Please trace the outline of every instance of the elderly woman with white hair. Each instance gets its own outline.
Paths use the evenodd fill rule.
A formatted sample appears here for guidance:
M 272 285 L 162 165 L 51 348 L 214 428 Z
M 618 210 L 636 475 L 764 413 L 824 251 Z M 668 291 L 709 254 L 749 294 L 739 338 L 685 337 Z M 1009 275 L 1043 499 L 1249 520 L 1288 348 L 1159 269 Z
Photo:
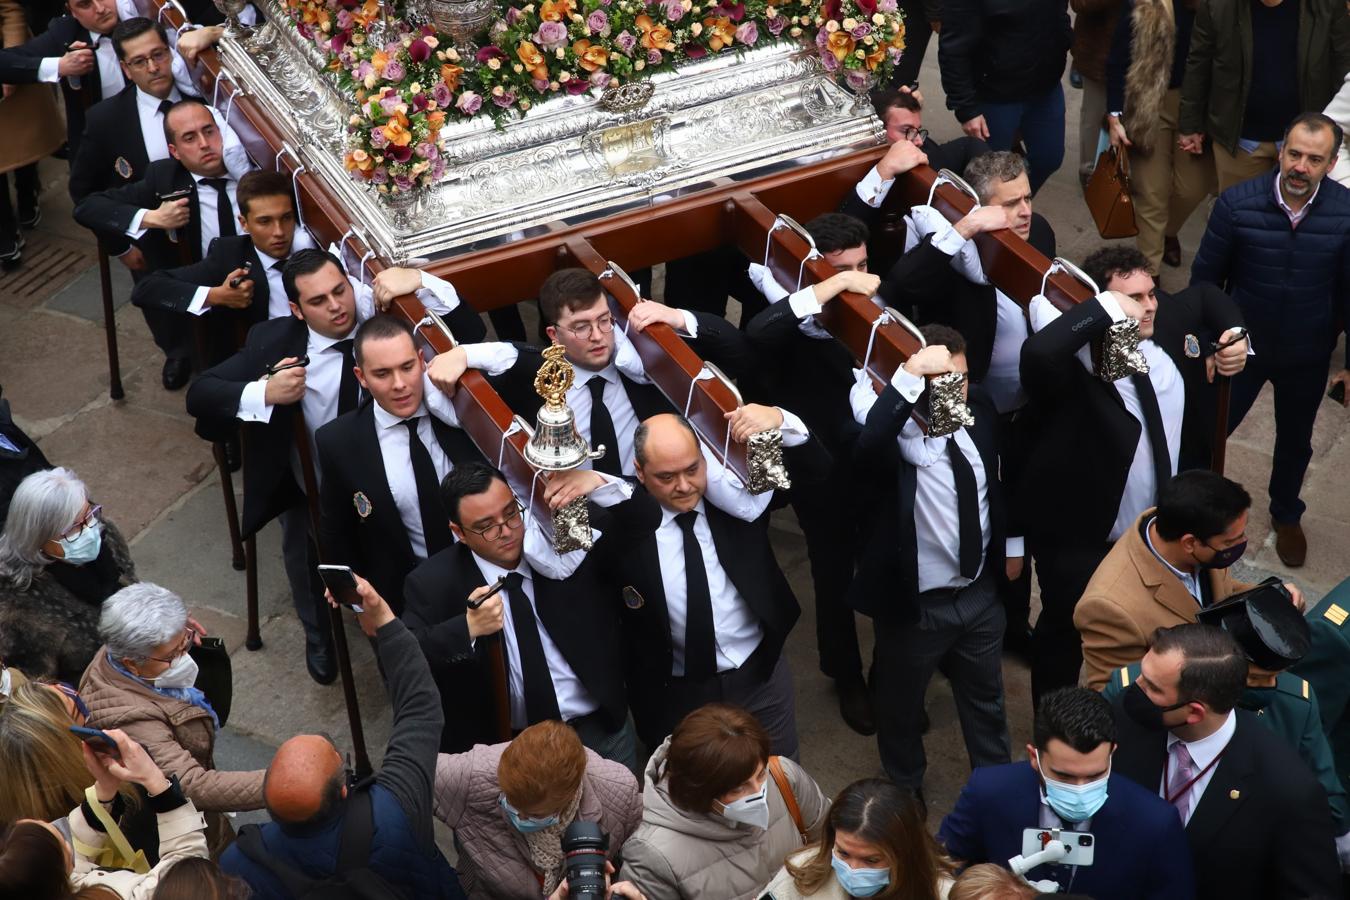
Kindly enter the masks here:
M 29 474 L 14 492 L 0 537 L 0 657 L 30 677 L 52 677 L 76 683 L 100 645 L 97 626 L 101 605 L 113 593 L 137 580 L 126 542 L 118 530 L 102 517 L 102 507 L 92 501 L 83 482 L 69 469 L 57 468 Z
M 176 777 L 187 797 L 207 816 L 207 835 L 213 859 L 233 840 L 233 831 L 223 813 L 263 808 L 264 770 L 245 772 L 216 771 L 212 754 L 219 718 L 204 694 L 194 686 L 198 669 L 189 652 L 199 633 L 181 597 L 159 585 L 143 582 L 122 589 L 104 602 L 98 629 L 104 644 L 80 683 L 80 694 L 89 710 L 88 726 L 104 729 L 118 728 L 143 745 L 165 774 Z

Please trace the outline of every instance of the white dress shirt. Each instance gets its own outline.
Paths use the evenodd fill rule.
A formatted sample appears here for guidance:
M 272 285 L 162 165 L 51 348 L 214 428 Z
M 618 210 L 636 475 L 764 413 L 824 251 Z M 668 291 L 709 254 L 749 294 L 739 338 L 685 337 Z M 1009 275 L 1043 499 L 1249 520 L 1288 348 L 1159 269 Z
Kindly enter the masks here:
M 531 568 L 524 560 L 513 570 L 504 569 L 473 553 L 472 556 L 487 584 L 491 584 L 509 572 L 514 571 L 523 575 L 522 588 L 529 601 L 552 681 L 561 718 L 566 722 L 598 710 L 599 705 L 589 693 L 551 637 L 538 615 Z M 511 723 L 513 728 L 522 729 L 529 725 L 525 707 L 523 674 L 510 601 L 502 592 L 503 623 L 502 634 L 508 671 Z
M 1153 554 L 1183 585 L 1198 603 L 1203 605 L 1203 599 L 1199 572 L 1185 572 L 1176 568 L 1154 547 L 1151 537 L 1152 524 L 1156 521 L 1156 517 L 1152 517 L 1144 524 L 1144 537 L 1148 548 Z
M 255 246 L 254 249 L 263 267 L 269 291 L 268 302 L 268 318 L 272 319 L 293 315 L 285 292 L 282 270 L 285 260 L 273 257 Z M 191 314 L 200 315 L 212 308 L 207 303 L 207 298 L 212 286 L 200 286 L 194 294 L 188 309 Z M 318 246 L 305 228 L 297 226 L 291 245 L 292 254 L 304 249 L 316 248 Z M 256 283 L 260 273 L 255 272 L 251 274 Z
M 105 35 L 83 38 L 88 43 L 96 37 L 98 42 L 94 51 L 100 78 L 101 99 L 109 99 L 122 91 L 127 83 L 110 37 Z M 176 89 L 196 97 L 197 92 L 185 62 L 175 49 L 177 37 L 171 37 L 170 41 L 173 57 L 171 65 Z M 39 82 L 56 83 L 60 80 L 59 65 L 61 57 L 43 58 L 39 64 L 38 77 Z M 82 40 L 78 33 L 74 40 Z M 169 34 L 174 34 L 171 28 Z
M 1189 798 L 1189 808 L 1184 825 L 1188 824 L 1201 801 L 1204 793 L 1219 765 L 1210 765 L 1228 745 L 1236 730 L 1236 711 L 1230 711 L 1226 720 L 1213 734 L 1201 739 L 1185 743 L 1196 772 L 1203 772 L 1185 793 Z M 1164 800 L 1168 800 L 1167 786 L 1171 767 L 1171 748 L 1181 740 L 1169 732 L 1166 742 L 1167 753 L 1159 793 Z
M 882 179 L 876 166 L 873 166 L 864 177 L 855 187 L 856 194 L 864 203 L 873 208 L 879 208 L 888 195 L 895 182 L 894 178 L 886 180 Z
M 420 560 L 427 557 L 426 537 L 423 528 L 417 488 L 410 455 L 410 435 L 404 424 L 407 419 L 392 415 L 376 402 L 373 409 L 376 432 L 387 482 L 414 553 Z M 453 464 L 440 445 L 432 426 L 431 417 L 424 401 L 413 416 L 417 421 L 417 434 L 426 448 L 434 466 L 438 484 L 453 468 Z M 457 420 L 449 424 L 457 425 Z

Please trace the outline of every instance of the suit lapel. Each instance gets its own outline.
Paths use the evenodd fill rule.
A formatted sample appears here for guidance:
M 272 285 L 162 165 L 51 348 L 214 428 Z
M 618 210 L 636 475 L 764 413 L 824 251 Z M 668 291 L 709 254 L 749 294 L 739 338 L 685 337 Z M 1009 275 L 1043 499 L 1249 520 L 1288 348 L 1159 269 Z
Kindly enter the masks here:
M 667 649 L 673 648 L 673 639 L 671 633 L 669 612 L 662 579 L 660 561 L 654 527 L 638 542 L 637 554 L 640 565 L 639 571 L 645 573 L 654 573 L 655 577 L 647 581 L 648 591 L 642 597 L 643 607 L 651 607 L 648 616 L 658 616 L 665 636 Z
M 1241 807 L 1257 768 L 1249 744 L 1245 739 L 1243 716 L 1238 716 L 1237 729 L 1219 761 L 1199 803 L 1186 826 L 1188 839 L 1193 849 L 1210 845 L 1219 830 Z
M 192 189 L 189 206 L 190 216 L 185 235 L 187 242 L 187 257 L 194 261 L 201 259 L 201 217 L 199 197 L 200 186 L 180 162 L 174 169 L 174 190 Z
M 400 543 L 409 558 L 413 558 L 413 551 L 389 487 L 378 438 L 373 402 L 368 401 L 355 413 L 357 430 L 355 452 L 352 457 L 355 484 L 366 493 L 367 498 L 378 515 L 360 520 L 377 526 L 384 530 L 390 540 Z
M 1156 601 L 1184 622 L 1196 622 L 1198 607 L 1197 602 L 1180 580 L 1157 559 L 1147 545 L 1139 529 L 1132 526 L 1126 533 L 1127 545 L 1131 561 L 1143 584 L 1151 590 Z
M 113 100 L 116 105 L 119 120 L 123 123 L 136 123 L 136 127 L 127 127 L 123 133 L 128 136 L 122 146 L 123 156 L 132 169 L 132 177 L 124 180 L 131 182 L 143 177 L 149 161 L 143 135 L 139 123 L 139 114 L 136 98 L 136 89 L 134 85 L 129 86 Z
M 633 381 L 619 371 L 620 381 L 628 397 L 636 418 L 639 423 L 652 416 L 671 411 L 672 405 L 654 385 L 644 385 Z
M 252 278 L 254 286 L 253 300 L 250 309 L 250 319 L 255 322 L 268 320 L 270 307 L 270 289 L 266 266 L 257 252 L 250 237 L 246 234 L 238 237 L 244 242 L 243 259 L 252 263 Z

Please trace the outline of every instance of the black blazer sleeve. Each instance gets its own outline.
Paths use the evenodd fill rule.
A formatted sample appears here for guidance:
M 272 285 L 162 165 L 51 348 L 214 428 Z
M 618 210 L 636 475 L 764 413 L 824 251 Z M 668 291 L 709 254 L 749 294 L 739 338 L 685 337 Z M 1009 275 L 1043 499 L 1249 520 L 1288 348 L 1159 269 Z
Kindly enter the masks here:
M 245 387 L 262 376 L 279 359 L 270 359 L 265 339 L 268 323 L 264 322 L 250 330 L 245 346 L 237 353 L 198 376 L 189 387 L 186 398 L 187 413 L 195 418 L 222 421 L 232 420 L 237 416 L 240 397 Z
M 470 643 L 464 598 L 452 596 L 453 587 L 450 579 L 445 578 L 450 562 L 432 558 L 409 574 L 404 583 L 404 622 L 417 639 L 427 659 L 443 663 L 453 663 L 472 659 L 475 653 Z M 457 553 L 456 547 L 442 552 Z
M 942 85 L 947 98 L 946 106 L 954 112 L 958 122 L 964 123 L 981 114 L 976 88 L 976 69 L 979 64 L 976 58 L 982 42 L 982 29 L 985 16 L 980 4 L 971 0 L 946 0 L 943 12 L 943 26 L 939 36 L 939 62 Z
M 480 315 L 461 295 L 457 306 L 443 318 L 459 343 L 476 343 L 484 340 L 487 332 Z
M 856 187 L 849 189 L 840 202 L 838 212 L 851 216 L 860 220 L 868 227 L 869 232 L 873 230 L 879 219 L 882 209 L 872 207 L 858 196 Z
M 894 304 L 912 305 L 924 309 L 952 302 L 956 299 L 951 287 L 951 281 L 956 274 L 951 267 L 952 256 L 935 247 L 931 235 L 925 237 L 909 251 L 900 256 L 886 275 L 883 283 L 887 290 L 888 300 Z
M 1104 333 L 1113 320 L 1095 298 L 1081 303 L 1029 337 L 1023 345 L 1020 366 L 1022 385 L 1032 399 L 1054 397 L 1077 379 L 1068 377 L 1071 366 L 1081 366 L 1074 356 L 1078 349 Z
M 722 317 L 708 313 L 694 312 L 698 330 L 698 337 L 687 342 L 700 357 L 713 363 L 726 372 L 732 379 L 739 379 L 753 370 L 754 354 L 752 346 L 744 333 Z
M 20 84 L 37 82 L 39 69 L 42 59 L 63 56 L 71 27 L 61 27 L 58 20 L 47 31 L 20 45 L 0 50 L 0 83 Z
M 1334 843 L 1335 837 L 1329 804 L 1325 793 L 1310 772 L 1303 770 L 1298 779 L 1289 779 L 1282 785 L 1272 785 L 1270 789 L 1291 794 L 1290 801 L 1283 804 L 1287 814 L 1271 832 L 1276 844 L 1269 855 L 1278 870 L 1271 880 L 1281 886 L 1281 898 L 1341 897 L 1341 878 Z
M 797 328 L 799 320 L 790 306 L 786 298 L 770 304 L 766 308 L 755 315 L 746 326 L 746 335 L 755 347 L 762 349 L 781 350 L 795 340 L 801 334 Z
M 203 286 L 212 287 L 222 285 L 229 273 L 238 268 L 237 261 L 228 257 L 227 252 L 232 247 L 224 242 L 218 240 L 213 243 L 211 254 L 198 262 L 176 268 L 155 270 L 134 285 L 131 298 L 133 304 L 144 309 L 161 309 L 186 313 L 198 288 Z M 89 146 L 87 140 L 82 146 Z
M 142 209 L 155 209 L 160 205 L 159 196 L 152 183 L 153 166 L 146 178 L 134 183 L 89 194 L 74 208 L 74 218 L 82 225 L 99 233 L 125 237 L 138 211 Z
M 854 449 L 854 463 L 858 467 L 872 473 L 880 472 L 894 467 L 899 459 L 896 439 L 913 409 L 913 404 L 902 396 L 894 386 L 888 384 L 871 407 Z

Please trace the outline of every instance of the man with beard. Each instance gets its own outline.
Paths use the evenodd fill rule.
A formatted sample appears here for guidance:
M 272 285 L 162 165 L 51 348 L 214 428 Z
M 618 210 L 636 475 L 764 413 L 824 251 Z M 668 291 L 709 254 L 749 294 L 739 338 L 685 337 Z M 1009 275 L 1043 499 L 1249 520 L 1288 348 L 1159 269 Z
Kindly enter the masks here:
M 1243 313 L 1255 353 L 1246 369 L 1234 378 L 1229 423 L 1230 433 L 1241 423 L 1267 381 L 1274 387 L 1276 434 L 1269 494 L 1277 553 L 1285 566 L 1303 566 L 1308 545 L 1299 521 L 1306 507 L 1299 495 L 1312 454 L 1311 436 L 1326 383 L 1332 350 L 1350 312 L 1350 191 L 1325 176 L 1336 160 L 1344 132 L 1322 113 L 1305 113 L 1295 118 L 1285 131 L 1278 170 L 1225 190 L 1214 208 L 1192 269 L 1192 283 L 1209 282 L 1225 287 Z M 1350 371 L 1340 371 L 1332 383 L 1350 384 Z

